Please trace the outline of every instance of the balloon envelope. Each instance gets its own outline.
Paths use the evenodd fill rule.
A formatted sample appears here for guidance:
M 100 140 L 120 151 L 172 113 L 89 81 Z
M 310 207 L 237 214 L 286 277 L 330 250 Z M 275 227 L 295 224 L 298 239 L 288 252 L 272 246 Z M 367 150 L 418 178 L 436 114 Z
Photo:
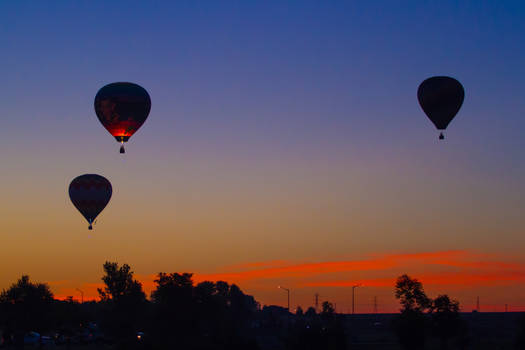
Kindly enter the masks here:
M 102 176 L 95 174 L 84 174 L 73 179 L 69 187 L 69 195 L 73 204 L 87 220 L 90 225 L 89 227 L 91 230 L 91 225 L 95 219 L 106 206 L 111 198 L 112 192 L 112 187 L 110 182 Z
M 127 82 L 115 82 L 107 85 L 101 88 L 96 95 L 94 103 L 95 111 L 99 120 L 106 129 L 120 142 L 127 142 L 129 138 L 142 126 L 149 114 L 151 107 L 151 102 L 150 97 L 146 90 L 139 85 Z
M 464 99 L 464 89 L 460 82 L 453 78 L 444 76 L 437 76 L 426 79 L 422 82 L 418 89 L 417 95 L 419 103 L 425 113 L 434 124 L 438 130 L 442 130 L 446 129 L 461 107 Z

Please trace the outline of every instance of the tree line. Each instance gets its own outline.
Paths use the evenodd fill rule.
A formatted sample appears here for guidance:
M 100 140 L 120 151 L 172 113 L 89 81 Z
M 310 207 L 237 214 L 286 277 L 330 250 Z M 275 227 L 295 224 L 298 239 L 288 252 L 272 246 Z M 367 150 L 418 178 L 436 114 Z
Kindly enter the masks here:
M 155 281 L 156 287 L 148 301 L 140 282 L 135 279 L 129 265 L 125 264 L 120 266 L 115 262 L 106 262 L 103 266 L 104 272 L 103 281 L 105 287 L 98 289 L 100 301 L 96 302 L 76 303 L 71 299 L 65 301 L 55 300 L 48 284 L 31 282 L 28 276 L 23 276 L 15 283 L 0 294 L 0 319 L 2 323 L 4 344 L 23 348 L 23 335 L 35 330 L 40 333 L 53 332 L 72 334 L 86 322 L 98 322 L 104 333 L 105 341 L 109 341 L 118 349 L 168 349 L 172 348 L 191 349 L 250 349 L 255 348 L 254 341 L 249 334 L 250 322 L 259 307 L 254 298 L 243 293 L 238 286 L 224 282 L 202 282 L 195 285 L 191 273 L 159 273 Z
M 155 288 L 148 299 L 141 284 L 135 277 L 130 265 L 107 261 L 103 266 L 103 287 L 98 289 L 99 300 L 79 303 L 70 298 L 66 300 L 56 300 L 47 284 L 33 282 L 25 275 L 0 293 L 0 328 L 3 340 L 0 344 L 9 348 L 22 349 L 24 345 L 24 335 L 31 331 L 58 336 L 67 340 L 66 346 L 83 329 L 88 329 L 91 337 L 96 330 L 85 325 L 96 323 L 103 335 L 92 338 L 114 349 L 239 349 L 248 350 L 277 348 L 290 349 L 352 349 L 352 315 L 337 314 L 332 303 L 324 301 L 320 312 L 311 306 L 305 311 L 299 306 L 294 315 L 285 308 L 274 306 L 263 307 L 251 296 L 244 293 L 238 286 L 222 281 L 215 282 L 207 281 L 195 284 L 191 273 L 159 273 L 154 281 Z M 405 350 L 424 349 L 430 343 L 438 342 L 441 349 L 468 349 L 471 344 L 470 334 L 467 323 L 461 316 L 459 302 L 444 294 L 432 299 L 426 295 L 421 282 L 403 274 L 395 283 L 395 296 L 401 304 L 400 314 L 396 314 L 388 328 L 396 334 L 400 346 Z M 517 348 L 524 348 L 525 337 L 518 335 Z M 525 335 L 525 321 L 520 334 Z

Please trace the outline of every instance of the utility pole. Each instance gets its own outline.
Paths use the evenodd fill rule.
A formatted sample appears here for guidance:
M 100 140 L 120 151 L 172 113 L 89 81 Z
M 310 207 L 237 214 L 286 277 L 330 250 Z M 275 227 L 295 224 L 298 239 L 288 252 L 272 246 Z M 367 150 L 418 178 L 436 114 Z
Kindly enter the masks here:
M 480 311 L 480 307 L 479 296 L 477 296 L 477 300 L 476 309 L 478 313 Z
M 290 289 L 285 288 L 281 286 L 278 286 L 279 289 L 282 289 L 286 291 L 287 293 L 287 309 L 289 313 L 290 311 Z
M 509 312 L 508 311 L 508 304 L 505 304 L 505 313 Z
M 374 314 L 377 314 L 378 310 L 377 303 L 377 296 L 374 296 Z
M 315 295 L 315 309 L 316 313 L 318 313 L 318 309 L 319 295 L 317 292 Z
M 355 312 L 355 301 L 354 303 L 355 297 L 355 288 L 362 286 L 359 284 L 355 284 L 357 285 L 352 286 L 352 314 L 356 313 Z

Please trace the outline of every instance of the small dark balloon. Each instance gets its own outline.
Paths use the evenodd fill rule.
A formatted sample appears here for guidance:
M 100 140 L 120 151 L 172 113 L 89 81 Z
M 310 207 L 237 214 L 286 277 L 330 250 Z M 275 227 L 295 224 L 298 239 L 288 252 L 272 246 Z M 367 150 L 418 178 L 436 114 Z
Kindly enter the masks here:
M 422 82 L 418 89 L 417 95 L 419 103 L 422 109 L 438 130 L 445 130 L 449 124 L 461 108 L 464 98 L 464 89 L 460 82 L 453 78 L 444 76 L 437 76 L 426 79 Z
M 101 88 L 96 95 L 94 103 L 95 111 L 98 118 L 102 124 L 118 142 L 122 143 L 127 142 L 132 135 L 139 129 L 148 117 L 151 107 L 151 102 L 150 97 L 146 90 L 140 86 L 136 84 L 125 82 L 115 82 L 107 85 Z M 120 153 L 124 153 L 122 147 Z
M 112 195 L 112 187 L 110 182 L 102 176 L 95 174 L 84 174 L 73 179 L 69 187 L 69 196 L 74 206 L 76 207 L 89 223 L 89 229 L 92 229 L 92 224 L 98 215 L 99 215 L 109 202 Z

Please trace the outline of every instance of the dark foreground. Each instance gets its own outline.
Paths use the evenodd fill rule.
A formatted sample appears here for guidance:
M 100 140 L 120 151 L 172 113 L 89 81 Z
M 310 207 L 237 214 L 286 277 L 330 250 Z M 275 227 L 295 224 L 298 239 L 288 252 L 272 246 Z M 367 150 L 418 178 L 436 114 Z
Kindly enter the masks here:
M 520 331 L 520 322 L 525 318 L 525 313 L 510 313 L 461 313 L 461 317 L 468 326 L 468 343 L 464 349 L 496 349 L 500 350 L 520 348 L 515 344 Z M 359 314 L 357 315 L 339 315 L 344 336 L 344 348 L 349 349 L 386 349 L 391 350 L 402 349 L 392 326 L 397 314 Z M 274 312 L 266 315 L 268 319 L 261 319 L 251 326 L 257 342 L 256 347 L 262 350 L 273 350 L 302 348 L 306 349 L 315 348 L 322 344 L 305 344 L 301 346 L 287 343 L 291 332 L 296 332 L 299 325 L 309 327 L 308 321 L 303 324 L 295 315 Z M 95 344 L 90 342 L 63 344 L 54 342 L 43 345 L 35 344 L 25 345 L 23 349 L 36 349 L 91 350 L 113 350 L 119 346 L 100 338 Z M 442 345 L 438 339 L 429 336 L 424 349 L 442 349 Z M 149 348 L 147 343 L 141 344 L 138 338 L 136 343 L 131 347 L 145 349 Z M 462 347 L 451 341 L 448 345 L 448 349 L 459 349 Z M 14 346 L 0 346 L 3 349 L 15 349 Z M 325 348 L 330 348 L 334 345 L 329 340 Z
M 506 313 L 461 313 L 461 318 L 466 321 L 468 328 L 468 344 L 466 349 L 473 349 L 477 350 L 492 349 L 502 350 L 511 349 L 520 349 L 516 344 L 517 337 L 520 331 L 520 322 L 525 317 L 525 313 L 517 312 L 510 312 Z M 395 333 L 391 326 L 396 314 L 379 314 L 375 315 L 365 314 L 360 315 L 348 315 L 346 318 L 346 324 L 345 328 L 348 333 L 348 349 L 357 349 L 361 350 L 370 349 L 386 349 L 391 350 L 398 349 L 402 349 L 399 344 Z M 436 339 L 429 337 L 426 344 L 425 349 L 441 349 L 441 343 Z M 451 342 L 448 349 L 459 349 L 459 346 Z

